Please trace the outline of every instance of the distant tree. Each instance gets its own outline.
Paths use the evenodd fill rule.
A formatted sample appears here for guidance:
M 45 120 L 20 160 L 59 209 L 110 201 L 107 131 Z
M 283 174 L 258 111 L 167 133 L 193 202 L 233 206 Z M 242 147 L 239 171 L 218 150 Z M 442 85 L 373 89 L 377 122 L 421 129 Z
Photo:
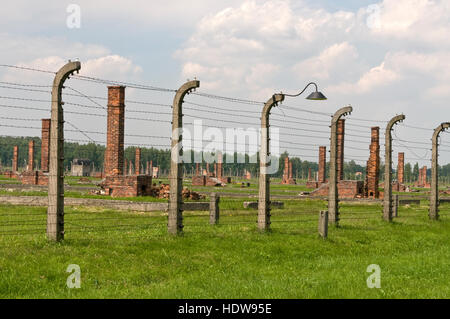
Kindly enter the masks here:
M 414 181 L 418 180 L 419 174 L 419 164 L 416 162 L 414 166 L 412 175 L 413 181 Z
M 411 180 L 412 176 L 412 168 L 410 163 L 407 163 L 404 168 L 404 180 L 409 183 L 409 182 L 413 181 Z

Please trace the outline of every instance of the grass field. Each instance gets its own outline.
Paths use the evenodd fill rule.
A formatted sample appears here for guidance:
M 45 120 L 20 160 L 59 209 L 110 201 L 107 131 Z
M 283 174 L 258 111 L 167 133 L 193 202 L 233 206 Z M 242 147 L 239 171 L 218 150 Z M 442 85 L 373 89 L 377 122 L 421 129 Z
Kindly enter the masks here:
M 427 203 L 422 201 L 422 206 L 401 207 L 398 218 L 391 224 L 381 221 L 381 206 L 373 204 L 342 204 L 341 228 L 330 227 L 328 240 L 320 239 L 317 233 L 318 211 L 326 207 L 326 202 L 315 200 L 285 200 L 285 208 L 273 211 L 271 233 L 259 233 L 256 226 L 256 211 L 243 209 L 241 200 L 223 198 L 220 205 L 221 213 L 220 225 L 209 226 L 207 212 L 185 212 L 185 235 L 178 237 L 168 236 L 166 230 L 167 216 L 162 213 L 145 213 L 107 210 L 90 207 L 66 207 L 65 225 L 66 239 L 61 243 L 48 243 L 45 237 L 46 208 L 0 205 L 0 297 L 5 298 L 450 298 L 450 288 L 450 206 L 441 205 L 441 221 L 430 221 L 427 216 Z M 68 264 L 78 264 L 81 268 L 81 289 L 66 288 Z M 381 289 L 369 289 L 365 281 L 370 274 L 366 270 L 371 263 L 381 266 Z

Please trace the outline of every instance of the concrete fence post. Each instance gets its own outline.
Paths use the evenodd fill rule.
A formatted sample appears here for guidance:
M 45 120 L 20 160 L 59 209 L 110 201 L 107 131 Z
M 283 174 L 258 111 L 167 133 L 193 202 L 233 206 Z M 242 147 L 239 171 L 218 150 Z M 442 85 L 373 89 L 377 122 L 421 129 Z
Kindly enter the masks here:
M 213 225 L 217 224 L 219 220 L 219 208 L 220 196 L 216 193 L 211 193 L 210 196 L 210 224 Z
M 429 215 L 430 219 L 435 220 L 439 219 L 438 208 L 439 204 L 438 199 L 439 201 L 438 177 L 438 138 L 441 132 L 449 128 L 450 128 L 450 122 L 446 122 L 440 124 L 434 131 L 432 139 L 432 157 L 431 180 L 431 193 L 430 202 Z
M 399 195 L 395 194 L 397 195 L 393 195 L 393 217 L 397 218 L 398 217 L 399 201 Z
M 182 217 L 182 170 L 183 166 L 182 159 L 183 150 L 182 147 L 182 106 L 184 97 L 192 90 L 200 86 L 200 82 L 196 80 L 184 83 L 176 92 L 173 103 L 172 129 L 171 152 L 171 165 L 169 177 L 170 187 L 168 217 L 168 232 L 171 234 L 177 234 L 181 233 L 183 228 Z
M 259 156 L 260 156 L 259 192 L 258 211 L 258 228 L 262 231 L 270 230 L 270 182 L 270 178 L 268 173 L 270 152 L 269 151 L 269 135 L 269 120 L 270 110 L 285 99 L 283 94 L 274 94 L 265 104 L 262 112 L 261 123 L 261 143 Z
M 338 144 L 337 137 L 337 124 L 341 117 L 351 113 L 353 109 L 351 106 L 347 106 L 340 109 L 333 115 L 331 122 L 330 153 L 329 181 L 328 209 L 329 217 L 330 222 L 338 225 L 339 219 L 338 195 L 337 182 L 338 177 L 337 174 L 337 152 L 338 154 L 337 145 Z
M 327 211 L 320 211 L 319 216 L 319 224 L 318 226 L 319 236 L 323 238 L 327 238 L 328 234 L 328 224 L 329 212 Z
M 80 70 L 81 66 L 80 62 L 69 62 L 58 71 L 55 76 L 52 89 L 51 117 L 50 134 L 50 152 L 48 190 L 47 230 L 47 236 L 49 240 L 56 241 L 64 240 L 64 150 L 64 123 L 62 93 L 63 85 L 66 79 L 74 72 Z
M 392 221 L 393 214 L 392 191 L 392 130 L 394 125 L 404 120 L 406 115 L 397 115 L 391 119 L 387 125 L 385 133 L 385 165 L 384 198 L 383 219 L 388 222 Z

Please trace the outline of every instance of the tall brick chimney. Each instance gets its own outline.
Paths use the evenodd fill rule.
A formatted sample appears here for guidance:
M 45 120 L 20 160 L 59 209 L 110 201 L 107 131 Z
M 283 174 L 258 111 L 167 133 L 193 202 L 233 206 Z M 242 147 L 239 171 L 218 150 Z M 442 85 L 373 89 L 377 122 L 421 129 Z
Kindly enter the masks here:
M 427 185 L 427 166 L 423 166 L 419 171 L 419 187 L 426 187 Z
M 135 151 L 135 173 L 136 175 L 140 175 L 141 171 L 140 172 L 141 164 L 140 166 L 141 160 L 141 148 L 136 148 Z
M 325 183 L 326 179 L 326 173 L 325 175 L 326 169 L 326 147 L 324 146 L 320 146 L 319 149 L 319 159 L 318 178 L 318 184 Z
M 12 167 L 12 171 L 15 172 L 19 171 L 18 170 L 18 155 L 19 149 L 18 151 L 18 146 L 14 146 L 13 151 Z
M 337 177 L 338 181 L 343 180 L 344 176 L 344 148 L 345 126 L 345 120 L 343 119 L 339 119 L 337 125 Z
M 403 152 L 399 152 L 398 155 L 398 162 L 397 173 L 397 177 L 398 183 L 403 184 L 404 182 L 404 154 Z
M 47 172 L 49 171 L 49 167 L 50 145 L 50 137 L 51 119 L 42 119 L 41 143 L 41 168 L 42 172 Z
M 283 175 L 283 180 L 286 180 L 287 181 L 289 177 L 289 159 L 287 156 L 285 159 Z
M 33 171 L 34 169 L 34 147 L 35 145 L 34 140 L 30 140 L 29 142 L 28 157 L 28 171 Z
M 378 191 L 379 183 L 379 170 L 380 158 L 379 153 L 380 149 L 379 142 L 379 127 L 371 127 L 371 138 L 370 151 L 370 155 L 367 167 L 367 187 L 368 197 L 379 198 L 379 189 Z
M 222 179 L 223 175 L 223 158 L 222 153 L 219 153 L 218 155 L 217 172 L 217 177 L 218 179 Z
M 124 175 L 124 129 L 125 107 L 124 101 L 125 101 L 125 86 L 109 86 L 108 91 L 107 127 L 107 142 L 105 154 L 105 172 L 106 176 Z

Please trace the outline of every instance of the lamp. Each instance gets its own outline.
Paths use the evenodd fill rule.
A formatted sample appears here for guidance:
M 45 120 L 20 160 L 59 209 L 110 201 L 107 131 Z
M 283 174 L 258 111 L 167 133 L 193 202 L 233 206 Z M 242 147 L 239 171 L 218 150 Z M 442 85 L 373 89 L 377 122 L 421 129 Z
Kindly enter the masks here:
M 302 91 L 297 94 L 292 95 L 286 94 L 283 95 L 290 97 L 296 97 L 300 95 L 305 92 L 305 91 L 310 85 L 314 85 L 315 87 L 315 92 L 313 92 L 305 98 L 309 100 L 327 100 L 326 96 L 318 90 L 317 84 L 313 82 L 309 82 Z

